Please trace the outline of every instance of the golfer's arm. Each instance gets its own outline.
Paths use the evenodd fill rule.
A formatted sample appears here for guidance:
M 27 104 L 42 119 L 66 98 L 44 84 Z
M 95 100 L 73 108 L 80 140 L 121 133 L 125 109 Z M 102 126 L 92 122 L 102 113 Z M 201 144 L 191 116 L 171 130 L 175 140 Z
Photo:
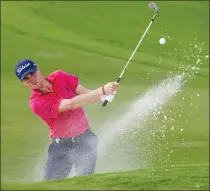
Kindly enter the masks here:
M 85 94 L 90 92 L 94 90 L 90 90 L 79 84 L 78 85 L 75 92 L 76 92 L 77 95 Z
M 71 99 L 63 99 L 60 104 L 59 107 L 59 112 L 63 112 L 65 111 L 74 109 L 82 107 L 87 104 L 95 103 L 101 100 L 100 99 L 100 98 L 103 93 L 101 88 L 95 90 L 88 92 L 89 93 L 79 95 Z

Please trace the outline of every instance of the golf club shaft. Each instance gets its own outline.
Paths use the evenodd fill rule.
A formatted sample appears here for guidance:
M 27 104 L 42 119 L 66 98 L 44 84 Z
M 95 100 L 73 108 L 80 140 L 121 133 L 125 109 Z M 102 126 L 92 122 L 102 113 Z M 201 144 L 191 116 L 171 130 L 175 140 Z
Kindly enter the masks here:
M 159 12 L 156 12 L 149 24 L 141 38 L 138 43 L 136 47 L 130 57 L 126 64 L 117 80 L 118 84 L 120 82 L 124 73 L 130 62 L 137 50 L 145 36 L 149 29 L 151 25 L 155 19 L 158 13 Z M 109 100 L 105 100 L 102 106 L 105 107 L 107 105 L 108 101 Z
M 153 17 L 147 28 L 142 36 L 133 52 L 130 57 L 122 71 L 119 77 L 118 78 L 117 82 L 119 83 L 125 71 L 133 57 L 137 50 L 144 38 L 149 29 L 157 14 L 157 12 Z

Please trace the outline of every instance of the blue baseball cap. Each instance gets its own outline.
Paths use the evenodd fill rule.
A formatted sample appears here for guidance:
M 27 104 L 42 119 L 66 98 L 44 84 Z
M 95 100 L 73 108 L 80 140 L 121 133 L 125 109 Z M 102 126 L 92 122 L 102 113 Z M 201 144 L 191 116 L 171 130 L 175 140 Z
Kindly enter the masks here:
M 24 59 L 20 61 L 16 64 L 15 71 L 16 75 L 20 81 L 23 81 L 24 77 L 28 74 L 32 72 L 36 72 L 37 70 L 37 66 L 32 60 L 26 59 Z

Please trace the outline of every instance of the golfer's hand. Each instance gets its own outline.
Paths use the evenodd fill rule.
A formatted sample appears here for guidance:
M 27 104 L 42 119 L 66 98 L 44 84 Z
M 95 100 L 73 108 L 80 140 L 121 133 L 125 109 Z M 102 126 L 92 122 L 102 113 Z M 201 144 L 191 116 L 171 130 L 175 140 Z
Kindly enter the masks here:
M 111 94 L 112 95 L 116 93 L 116 90 L 119 85 L 117 82 L 110 82 L 106 84 L 105 84 L 104 88 L 105 92 L 106 95 L 110 95 Z

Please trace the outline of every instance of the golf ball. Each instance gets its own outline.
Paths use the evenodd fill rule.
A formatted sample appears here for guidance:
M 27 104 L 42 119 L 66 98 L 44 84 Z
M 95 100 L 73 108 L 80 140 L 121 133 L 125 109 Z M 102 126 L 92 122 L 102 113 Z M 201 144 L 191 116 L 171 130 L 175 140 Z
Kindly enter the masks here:
M 163 43 L 164 45 L 166 41 L 165 38 L 160 38 L 159 43 L 163 45 Z

